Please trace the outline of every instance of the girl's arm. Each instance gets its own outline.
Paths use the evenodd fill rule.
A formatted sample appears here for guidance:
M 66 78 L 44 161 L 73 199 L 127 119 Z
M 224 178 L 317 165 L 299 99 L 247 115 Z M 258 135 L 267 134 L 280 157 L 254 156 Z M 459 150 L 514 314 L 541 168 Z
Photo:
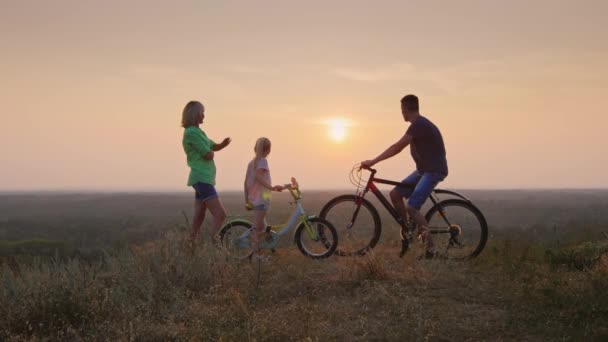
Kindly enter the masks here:
M 209 152 L 203 155 L 203 159 L 208 160 L 213 160 L 214 156 L 214 152 L 213 151 L 209 151 Z
M 260 183 L 261 185 L 270 190 L 272 190 L 272 185 L 268 182 L 266 181 L 264 176 L 266 172 L 270 172 L 268 170 L 259 168 L 255 170 L 255 177 L 256 181 Z
M 284 186 L 279 185 L 273 186 L 269 183 L 265 181 L 264 176 L 264 172 L 268 172 L 268 170 L 262 169 L 257 169 L 256 172 L 256 180 L 266 188 L 272 191 L 275 191 L 280 192 L 284 190 Z

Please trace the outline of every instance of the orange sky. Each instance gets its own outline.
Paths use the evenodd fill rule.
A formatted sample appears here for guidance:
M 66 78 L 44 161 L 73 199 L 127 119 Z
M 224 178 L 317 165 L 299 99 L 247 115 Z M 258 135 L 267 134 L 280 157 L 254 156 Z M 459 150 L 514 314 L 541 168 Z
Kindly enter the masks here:
M 348 170 L 357 162 L 374 157 L 403 135 L 408 125 L 402 121 L 398 100 L 410 92 L 421 98 L 421 112 L 437 124 L 445 138 L 450 174 L 441 187 L 468 188 L 608 187 L 608 156 L 605 130 L 608 125 L 608 27 L 604 19 L 608 1 L 303 1 L 210 2 L 193 0 L 170 4 L 153 1 L 52 1 L 3 1 L 0 17 L 1 62 L 0 67 L 0 190 L 73 189 L 114 190 L 184 190 L 188 172 L 181 146 L 180 113 L 186 101 L 201 100 L 207 108 L 204 129 L 216 141 L 230 135 L 234 143 L 216 156 L 219 190 L 240 189 L 256 137 L 267 136 L 274 142 L 269 161 L 274 182 L 281 183 L 296 175 L 304 189 L 348 188 Z M 407 150 L 401 155 L 378 165 L 383 177 L 401 179 L 415 167 Z M 342 143 L 337 143 L 328 135 L 327 119 L 338 117 L 352 122 Z

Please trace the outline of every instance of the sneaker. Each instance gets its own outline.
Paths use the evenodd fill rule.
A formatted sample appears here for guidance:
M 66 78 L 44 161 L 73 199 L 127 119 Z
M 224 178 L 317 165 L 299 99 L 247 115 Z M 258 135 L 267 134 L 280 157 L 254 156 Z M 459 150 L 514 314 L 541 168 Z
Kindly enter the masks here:
M 417 230 L 417 239 L 423 243 L 423 244 L 427 242 L 426 241 L 428 230 L 426 229 L 420 228 L 418 229 Z

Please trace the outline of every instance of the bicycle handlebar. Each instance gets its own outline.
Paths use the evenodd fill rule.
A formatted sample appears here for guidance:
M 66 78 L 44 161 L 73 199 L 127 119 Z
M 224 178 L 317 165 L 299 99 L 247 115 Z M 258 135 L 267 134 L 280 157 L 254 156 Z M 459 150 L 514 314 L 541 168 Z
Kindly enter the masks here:
M 364 169 L 369 171 L 373 173 L 374 175 L 377 171 L 377 170 L 370 167 L 363 166 L 359 166 L 359 169 Z
M 290 191 L 291 194 L 293 198 L 297 200 L 301 198 L 301 193 L 299 188 L 299 184 L 297 183 L 296 179 L 292 177 L 291 182 L 292 183 L 286 184 L 285 183 L 284 188 Z

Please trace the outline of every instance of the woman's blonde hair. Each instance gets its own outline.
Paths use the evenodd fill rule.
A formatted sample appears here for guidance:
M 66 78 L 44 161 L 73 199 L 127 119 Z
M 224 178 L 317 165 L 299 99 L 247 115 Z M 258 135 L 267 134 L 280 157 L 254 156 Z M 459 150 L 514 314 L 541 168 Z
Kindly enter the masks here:
M 198 101 L 191 101 L 186 104 L 183 110 L 181 124 L 182 127 L 186 128 L 192 126 L 197 126 L 200 121 L 200 115 L 204 107 L 202 103 Z
M 261 138 L 258 138 L 254 147 L 255 156 L 254 159 L 254 168 L 258 169 L 257 168 L 258 161 L 262 158 L 266 157 L 270 151 L 271 146 L 271 142 L 268 138 L 264 137 L 259 137 Z

